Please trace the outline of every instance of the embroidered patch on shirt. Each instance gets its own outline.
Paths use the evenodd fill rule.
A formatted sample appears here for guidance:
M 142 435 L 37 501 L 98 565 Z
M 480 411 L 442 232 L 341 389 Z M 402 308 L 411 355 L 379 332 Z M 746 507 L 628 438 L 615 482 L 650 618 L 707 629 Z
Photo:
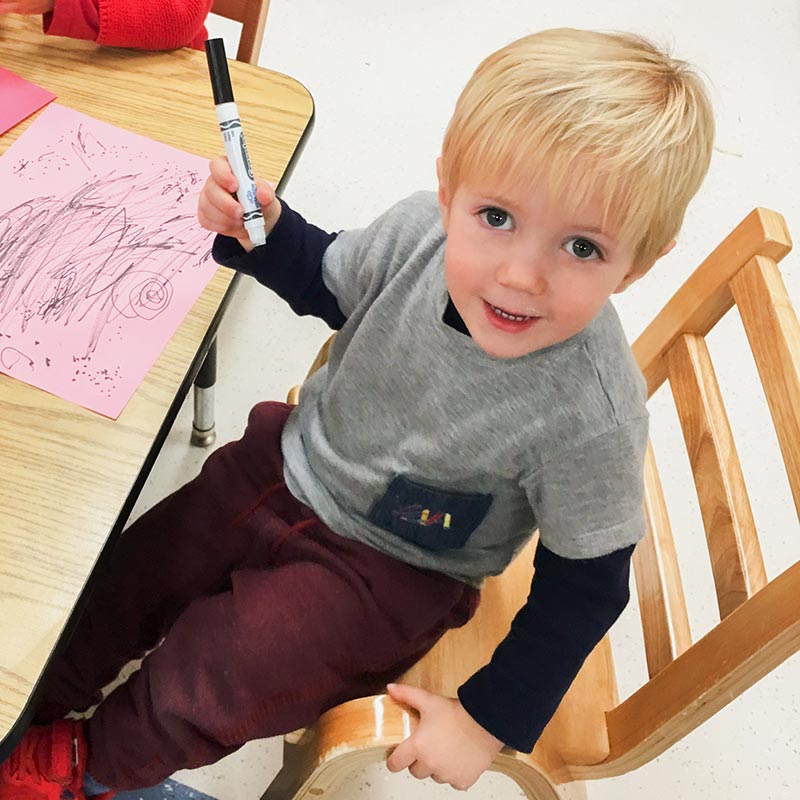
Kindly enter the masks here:
M 369 514 L 369 520 L 380 527 L 428 550 L 438 551 L 461 548 L 484 518 L 492 502 L 492 496 L 487 494 L 454 492 L 424 485 L 399 474 L 392 480 L 383 496 L 375 504 Z

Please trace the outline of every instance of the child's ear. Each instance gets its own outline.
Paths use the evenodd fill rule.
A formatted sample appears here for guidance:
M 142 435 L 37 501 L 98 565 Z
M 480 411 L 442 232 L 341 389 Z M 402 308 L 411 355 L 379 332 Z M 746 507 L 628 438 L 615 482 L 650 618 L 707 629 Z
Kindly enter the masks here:
M 631 270 L 622 280 L 613 293 L 620 293 L 626 289 L 634 282 L 640 278 L 650 270 L 656 261 L 668 254 L 675 247 L 676 241 L 673 237 L 667 244 L 656 259 L 649 264 L 645 265 L 639 265 Z
M 436 169 L 438 184 L 438 199 L 444 230 L 447 232 L 450 210 L 449 199 L 443 177 L 442 157 L 438 157 L 436 161 Z
M 614 294 L 621 293 L 626 289 L 634 282 L 644 275 L 646 271 L 632 270 L 622 280 L 613 291 Z
M 664 248 L 659 255 L 657 260 L 665 256 L 676 246 L 676 241 L 673 237 L 667 244 Z

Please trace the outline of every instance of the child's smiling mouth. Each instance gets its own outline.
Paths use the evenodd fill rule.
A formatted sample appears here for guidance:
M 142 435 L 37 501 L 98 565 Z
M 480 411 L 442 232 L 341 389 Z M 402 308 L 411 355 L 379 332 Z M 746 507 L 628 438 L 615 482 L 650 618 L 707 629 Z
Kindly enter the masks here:
M 485 313 L 488 320 L 493 326 L 505 332 L 515 333 L 519 333 L 527 330 L 535 324 L 541 317 L 528 315 L 516 314 L 491 304 L 483 300 Z

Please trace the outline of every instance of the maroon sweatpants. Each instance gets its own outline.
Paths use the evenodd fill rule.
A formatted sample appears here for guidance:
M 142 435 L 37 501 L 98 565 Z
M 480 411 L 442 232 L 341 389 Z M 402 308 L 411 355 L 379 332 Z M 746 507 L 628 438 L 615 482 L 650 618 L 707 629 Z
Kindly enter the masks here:
M 95 779 L 115 789 L 142 788 L 159 782 L 177 770 L 212 763 L 253 739 L 284 733 L 313 723 L 323 711 L 347 699 L 379 692 L 427 651 L 448 628 L 463 625 L 473 613 L 479 596 L 474 588 L 436 573 L 421 571 L 332 532 L 284 487 L 280 436 L 291 407 L 280 403 L 260 403 L 251 412 L 244 437 L 212 453 L 198 477 L 149 511 L 123 534 L 109 566 L 97 579 L 88 607 L 62 657 L 48 673 L 37 721 L 59 718 L 71 710 L 84 710 L 100 699 L 100 689 L 113 680 L 126 663 L 153 648 L 138 671 L 104 700 L 86 725 L 89 753 L 88 770 Z

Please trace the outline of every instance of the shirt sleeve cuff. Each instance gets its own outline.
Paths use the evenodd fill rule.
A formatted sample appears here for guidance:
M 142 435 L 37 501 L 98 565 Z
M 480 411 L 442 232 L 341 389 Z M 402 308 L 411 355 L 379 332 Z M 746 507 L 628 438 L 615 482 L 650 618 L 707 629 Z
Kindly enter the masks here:
M 278 260 L 291 255 L 290 250 L 294 245 L 292 217 L 298 215 L 281 199 L 281 213 L 275 225 L 269 234 L 265 244 L 255 247 L 249 252 L 243 248 L 238 239 L 219 234 L 215 238 L 212 249 L 212 257 L 218 264 L 255 277 L 263 266 L 265 259 Z
M 281 199 L 281 213 L 265 244 L 246 252 L 236 239 L 218 235 L 212 247 L 212 257 L 217 263 L 251 276 L 283 298 L 298 315 L 313 315 L 323 320 L 333 329 L 340 329 L 346 320 L 339 307 L 337 299 L 323 281 L 322 262 L 327 248 L 335 239 L 337 234 L 326 232 L 308 222 Z
M 531 695 L 530 687 L 515 687 L 510 679 L 490 664 L 480 670 L 458 689 L 458 697 L 465 710 L 478 724 L 508 746 L 520 752 L 530 753 L 561 701 L 563 694 L 543 691 Z
M 220 265 L 241 271 L 245 271 L 244 265 L 239 262 L 246 262 L 247 258 L 250 254 L 243 248 L 237 239 L 220 234 L 217 234 L 214 240 L 212 248 L 212 257 L 214 261 Z

